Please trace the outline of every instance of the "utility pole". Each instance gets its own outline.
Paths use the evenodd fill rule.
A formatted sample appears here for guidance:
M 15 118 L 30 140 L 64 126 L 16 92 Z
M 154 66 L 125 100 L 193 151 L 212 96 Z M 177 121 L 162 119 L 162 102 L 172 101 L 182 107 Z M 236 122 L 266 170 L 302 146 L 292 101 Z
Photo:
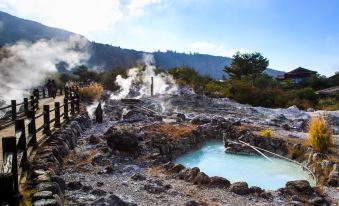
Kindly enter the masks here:
M 152 75 L 151 80 L 151 96 L 155 95 L 154 94 L 154 80 Z

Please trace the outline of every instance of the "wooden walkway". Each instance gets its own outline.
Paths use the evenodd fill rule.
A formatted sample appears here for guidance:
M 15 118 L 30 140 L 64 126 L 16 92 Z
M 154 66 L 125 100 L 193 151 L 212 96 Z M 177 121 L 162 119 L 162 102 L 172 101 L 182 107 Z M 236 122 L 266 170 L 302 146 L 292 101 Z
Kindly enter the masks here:
M 50 109 L 53 109 L 54 107 L 54 103 L 56 102 L 60 102 L 60 104 L 63 104 L 64 99 L 64 95 L 60 95 L 62 96 L 57 96 L 55 99 L 51 98 L 40 99 L 39 102 L 39 108 L 36 112 L 36 114 L 37 116 L 43 113 L 43 105 L 50 105 Z M 0 139 L 1 139 L 4 137 L 11 136 L 15 136 L 14 124 L 10 126 L 1 130 L 0 131 Z M 43 117 L 39 117 L 41 118 L 36 119 L 36 127 L 38 128 L 42 126 L 43 124 Z M 37 139 L 38 141 L 42 139 L 44 135 L 43 136 L 42 132 L 41 130 L 38 134 L 37 132 Z M 0 140 L 0 154 L 2 154 L 2 141 Z M 3 161 L 2 159 L 2 155 L 0 155 L 0 165 L 1 165 Z M 62 113 L 63 111 L 63 107 L 60 112 Z M 51 125 L 51 129 L 53 129 L 53 125 Z M 54 112 L 52 112 L 52 117 L 54 114 Z M 62 121 L 61 124 L 63 122 L 63 118 L 62 117 Z M 26 134 L 28 134 L 28 131 L 26 131 Z

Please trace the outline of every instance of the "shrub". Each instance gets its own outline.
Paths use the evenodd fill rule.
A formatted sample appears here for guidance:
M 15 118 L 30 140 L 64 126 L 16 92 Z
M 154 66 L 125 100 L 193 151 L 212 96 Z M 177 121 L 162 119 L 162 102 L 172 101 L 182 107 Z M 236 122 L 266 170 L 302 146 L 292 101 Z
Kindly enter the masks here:
M 324 117 L 315 117 L 310 120 L 309 125 L 309 142 L 312 147 L 317 151 L 322 152 L 328 152 L 330 147 L 333 145 L 332 138 L 332 132 L 326 121 Z
M 93 101 L 100 99 L 101 95 L 102 95 L 103 91 L 104 90 L 102 85 L 97 83 L 92 83 L 87 86 L 82 86 L 84 87 L 79 88 L 79 93 L 80 97 L 86 100 Z
M 271 138 L 272 136 L 272 129 L 270 128 L 266 128 L 262 130 L 261 130 L 259 134 L 260 134 L 260 136 L 268 138 Z

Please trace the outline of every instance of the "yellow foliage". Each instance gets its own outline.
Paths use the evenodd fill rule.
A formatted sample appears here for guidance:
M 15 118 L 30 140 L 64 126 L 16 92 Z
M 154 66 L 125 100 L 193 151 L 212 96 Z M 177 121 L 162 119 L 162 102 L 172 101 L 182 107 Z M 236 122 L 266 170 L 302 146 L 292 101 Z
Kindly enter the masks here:
M 309 125 L 309 142 L 312 147 L 316 150 L 320 152 L 327 152 L 332 145 L 333 145 L 332 138 L 332 133 L 331 129 L 328 125 L 324 117 L 315 117 L 310 120 Z
M 262 130 L 261 130 L 259 134 L 260 134 L 260 136 L 268 138 L 272 137 L 272 129 L 270 128 L 266 128 Z
M 79 95 L 84 98 L 88 100 L 93 101 L 100 99 L 100 98 L 102 94 L 104 89 L 102 85 L 97 83 L 91 83 L 90 85 L 79 88 Z

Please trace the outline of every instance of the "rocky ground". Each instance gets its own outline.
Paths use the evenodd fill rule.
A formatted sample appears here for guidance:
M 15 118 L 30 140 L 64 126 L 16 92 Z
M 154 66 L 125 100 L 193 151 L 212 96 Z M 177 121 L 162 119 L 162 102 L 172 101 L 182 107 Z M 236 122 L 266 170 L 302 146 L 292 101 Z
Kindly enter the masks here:
M 104 123 L 95 123 L 88 129 L 82 133 L 75 148 L 64 158 L 62 168 L 58 173 L 65 182 L 65 193 L 63 197 L 65 205 L 238 205 L 338 205 L 338 191 L 335 187 L 313 188 L 305 181 L 295 181 L 287 183 L 285 188 L 274 191 L 265 191 L 257 187 L 250 187 L 244 182 L 231 183 L 225 178 L 208 176 L 197 168 L 186 168 L 181 165 L 175 165 L 170 162 L 180 155 L 192 150 L 210 139 L 216 139 L 221 141 L 226 138 L 233 140 L 243 136 L 244 141 L 262 146 L 271 151 L 284 155 L 288 155 L 289 145 L 279 138 L 299 140 L 304 137 L 303 132 L 312 113 L 301 111 L 295 107 L 284 109 L 275 109 L 257 108 L 236 103 L 226 99 L 212 99 L 195 95 L 186 96 L 165 96 L 149 99 L 145 98 L 140 101 L 120 101 L 106 100 Z M 253 131 L 270 126 L 280 137 L 276 140 L 265 140 L 257 139 Z M 326 164 L 333 174 L 334 186 L 338 177 L 338 169 L 336 160 Z M 335 129 L 339 124 L 335 114 L 328 114 Z M 294 141 L 291 146 L 299 148 Z M 310 149 L 301 148 L 306 151 Z

